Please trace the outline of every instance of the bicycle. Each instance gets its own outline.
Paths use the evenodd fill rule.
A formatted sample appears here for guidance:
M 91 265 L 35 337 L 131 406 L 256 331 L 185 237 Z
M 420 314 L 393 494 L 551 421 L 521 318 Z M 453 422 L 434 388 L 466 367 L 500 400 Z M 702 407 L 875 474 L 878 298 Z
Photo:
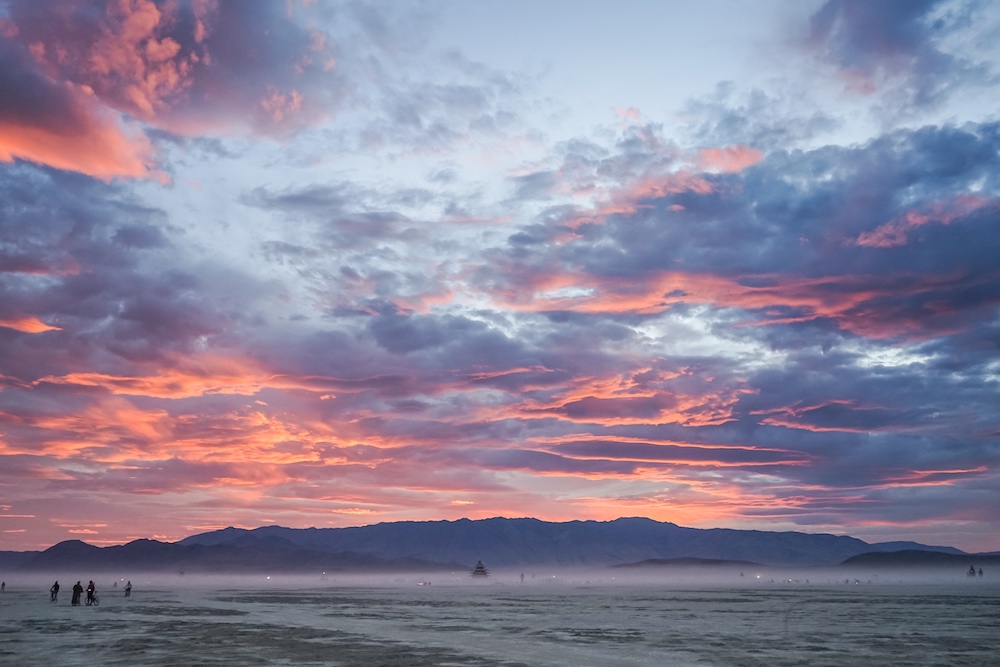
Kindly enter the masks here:
M 87 599 L 85 604 L 88 606 L 99 606 L 100 602 L 99 596 L 95 593 L 93 596 Z

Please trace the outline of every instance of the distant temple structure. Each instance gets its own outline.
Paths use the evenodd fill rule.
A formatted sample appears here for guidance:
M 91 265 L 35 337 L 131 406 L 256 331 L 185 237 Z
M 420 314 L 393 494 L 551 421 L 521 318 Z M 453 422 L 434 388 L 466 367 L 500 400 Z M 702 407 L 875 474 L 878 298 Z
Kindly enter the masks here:
M 471 574 L 471 576 L 479 576 L 486 577 L 490 575 L 488 571 L 483 564 L 481 560 L 479 560 Z

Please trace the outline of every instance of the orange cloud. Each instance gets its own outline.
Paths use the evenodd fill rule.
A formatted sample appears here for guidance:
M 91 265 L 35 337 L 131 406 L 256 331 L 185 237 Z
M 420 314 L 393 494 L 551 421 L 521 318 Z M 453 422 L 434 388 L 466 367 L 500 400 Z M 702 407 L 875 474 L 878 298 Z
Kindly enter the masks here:
M 580 460 L 630 461 L 640 464 L 667 464 L 685 467 L 726 467 L 737 468 L 780 465 L 785 466 L 805 465 L 809 460 L 804 454 L 779 448 L 732 445 L 708 445 L 692 443 L 621 437 L 588 437 L 582 441 L 576 435 L 553 439 L 549 442 L 560 456 Z M 584 446 L 578 451 L 573 450 L 573 446 L 578 444 Z M 707 458 L 711 454 L 719 454 L 718 458 Z M 636 445 L 640 448 L 636 451 L 628 445 Z
M 569 422 L 609 426 L 631 424 L 680 424 L 686 426 L 707 426 L 723 424 L 733 419 L 732 410 L 747 389 L 714 385 L 709 379 L 706 384 L 693 386 L 686 380 L 688 372 L 669 373 L 647 369 L 635 369 L 625 374 L 600 377 L 596 376 L 576 378 L 558 386 L 545 382 L 517 384 L 517 391 L 524 397 L 514 403 L 501 405 L 487 404 L 474 408 L 467 408 L 464 414 L 455 418 L 465 423 L 499 421 L 507 419 L 561 419 Z M 546 400 L 525 395 L 530 389 L 546 389 Z M 533 374 L 551 372 L 546 369 L 515 369 L 511 374 L 529 372 Z M 472 380 L 499 378 L 506 374 L 484 374 Z M 674 385 L 674 379 L 683 383 Z
M 19 318 L 0 320 L 0 327 L 16 330 L 25 333 L 35 334 L 50 331 L 58 331 L 63 330 L 59 327 L 51 326 L 32 316 L 27 316 Z
M 915 470 L 890 478 L 879 488 L 894 487 L 937 486 L 952 486 L 957 481 L 970 476 L 976 476 L 989 472 L 989 468 L 985 466 L 979 466 L 975 468 L 947 470 Z
M 209 395 L 253 395 L 265 388 L 298 389 L 327 392 L 334 388 L 342 392 L 351 390 L 334 379 L 311 376 L 296 377 L 270 373 L 252 361 L 227 356 L 206 354 L 177 360 L 174 367 L 158 369 L 155 374 L 126 376 L 91 372 L 70 373 L 62 376 L 47 376 L 35 381 L 36 385 L 41 383 L 100 387 L 114 394 L 173 399 L 188 398 Z
M 718 527 L 728 521 L 738 520 L 750 514 L 760 516 L 760 512 L 776 512 L 777 517 L 786 514 L 783 510 L 805 503 L 808 499 L 781 498 L 772 493 L 758 491 L 729 481 L 725 478 L 705 478 L 694 476 L 684 476 L 672 473 L 652 483 L 662 486 L 663 490 L 627 496 L 610 497 L 602 496 L 586 496 L 573 500 L 583 508 L 578 512 L 598 520 L 611 520 L 623 516 L 644 516 L 655 520 L 672 522 L 687 526 L 708 525 Z
M 890 337 L 919 327 L 921 323 L 903 318 L 888 319 L 868 303 L 885 298 L 911 297 L 930 292 L 961 280 L 962 275 L 898 275 L 890 282 L 883 277 L 859 275 L 806 278 L 774 274 L 728 277 L 709 274 L 664 271 L 620 278 L 578 273 L 538 274 L 526 276 L 524 284 L 500 294 L 502 307 L 523 311 L 542 312 L 563 310 L 587 313 L 625 313 L 654 314 L 663 312 L 678 304 L 710 304 L 720 308 L 736 308 L 761 311 L 760 319 L 744 325 L 767 324 L 828 318 L 835 320 L 843 329 L 874 338 Z M 774 318 L 772 310 L 780 307 L 800 308 L 802 314 L 793 318 Z
M 8 453 L 41 453 L 61 458 L 72 458 L 84 451 L 90 452 L 99 461 L 124 460 L 135 457 L 144 458 L 149 456 L 148 443 L 169 442 L 174 424 L 164 410 L 141 410 L 122 398 L 106 397 L 78 411 L 61 415 L 48 415 L 24 420 L 31 427 L 48 432 L 24 446 L 6 445 Z M 94 454 L 95 449 L 102 449 L 104 454 Z
M 15 158 L 50 166 L 59 169 L 79 172 L 104 180 L 116 178 L 151 178 L 166 183 L 169 177 L 155 169 L 152 145 L 143 134 L 127 134 L 81 90 L 67 85 L 66 89 L 72 104 L 61 126 L 48 126 L 22 120 L 6 118 L 0 120 L 0 162 L 12 162 Z

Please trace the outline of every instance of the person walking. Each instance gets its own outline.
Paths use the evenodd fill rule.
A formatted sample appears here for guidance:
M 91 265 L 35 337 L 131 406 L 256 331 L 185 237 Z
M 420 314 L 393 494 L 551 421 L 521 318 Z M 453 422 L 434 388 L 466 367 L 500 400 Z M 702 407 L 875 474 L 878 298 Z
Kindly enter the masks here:
M 73 587 L 72 591 L 73 591 L 71 602 L 72 605 L 76 606 L 80 604 L 80 598 L 84 590 L 79 580 Z

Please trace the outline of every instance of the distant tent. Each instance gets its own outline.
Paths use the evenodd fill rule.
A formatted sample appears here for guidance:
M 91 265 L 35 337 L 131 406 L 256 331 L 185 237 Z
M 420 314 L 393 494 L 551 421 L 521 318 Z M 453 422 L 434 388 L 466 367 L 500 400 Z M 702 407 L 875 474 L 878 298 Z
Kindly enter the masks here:
M 481 560 L 479 560 L 471 574 L 473 576 L 480 576 L 484 577 L 489 576 L 489 572 L 484 566 Z

